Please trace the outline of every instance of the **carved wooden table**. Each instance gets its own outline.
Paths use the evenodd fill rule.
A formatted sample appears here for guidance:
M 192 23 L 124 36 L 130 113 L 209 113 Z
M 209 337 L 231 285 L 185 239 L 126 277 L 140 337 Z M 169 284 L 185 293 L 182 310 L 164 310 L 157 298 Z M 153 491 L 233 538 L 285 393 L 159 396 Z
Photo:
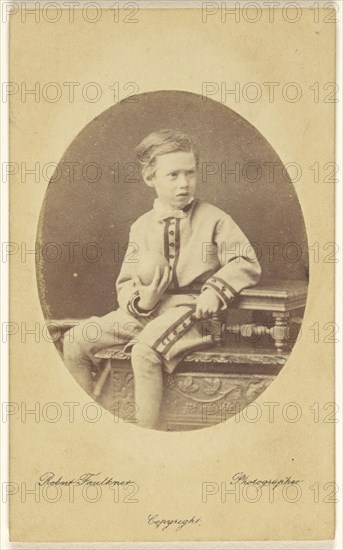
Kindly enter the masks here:
M 187 356 L 172 374 L 164 373 L 164 394 L 159 429 L 168 430 L 183 430 L 203 428 L 226 420 L 237 413 L 258 397 L 270 384 L 286 362 L 288 353 L 277 354 L 269 345 L 250 346 L 244 343 L 240 346 L 229 343 L 219 348 L 210 348 L 195 352 Z M 130 354 L 110 348 L 97 355 L 112 364 L 112 402 L 108 408 L 126 422 L 135 422 L 134 385 L 133 374 L 130 363 Z
M 214 329 L 213 339 L 217 343 L 221 343 L 225 342 L 225 334 L 227 333 L 240 335 L 247 338 L 257 336 L 268 336 L 274 343 L 277 350 L 281 352 L 289 347 L 291 334 L 290 329 L 290 321 L 295 312 L 297 312 L 305 307 L 306 303 L 308 282 L 300 280 L 272 280 L 264 284 L 260 284 L 252 288 L 243 290 L 236 300 L 231 304 L 230 308 L 236 308 L 240 310 L 251 310 L 255 313 L 255 317 L 258 318 L 258 312 L 262 312 L 271 314 L 273 321 L 266 326 L 255 322 L 255 323 L 228 325 L 217 317 L 214 317 L 214 322 L 220 322 L 220 329 Z
M 238 298 L 231 304 L 228 313 L 232 315 L 233 307 L 239 313 L 249 313 L 249 322 L 239 322 L 233 323 L 215 316 L 204 324 L 206 335 L 211 334 L 216 345 L 196 351 L 184 358 L 173 374 L 164 373 L 164 393 L 160 424 L 160 429 L 171 430 L 183 430 L 200 428 L 216 424 L 233 416 L 256 399 L 270 384 L 286 362 L 289 355 L 292 342 L 292 331 L 295 341 L 306 303 L 308 282 L 293 280 L 278 280 L 265 283 L 242 291 Z M 102 351 L 96 355 L 105 362 L 104 367 L 97 372 L 94 396 L 102 405 L 127 422 L 135 422 L 134 386 L 133 375 L 129 356 L 115 346 Z M 47 326 L 59 351 L 63 356 L 63 333 L 79 322 L 65 319 L 48 321 Z

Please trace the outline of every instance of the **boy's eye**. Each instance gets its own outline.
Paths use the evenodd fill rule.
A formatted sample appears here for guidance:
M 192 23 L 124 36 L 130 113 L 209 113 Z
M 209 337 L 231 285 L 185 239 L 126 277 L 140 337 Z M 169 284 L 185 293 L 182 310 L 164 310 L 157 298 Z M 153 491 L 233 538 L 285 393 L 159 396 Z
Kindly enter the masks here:
M 189 170 L 188 172 L 187 170 L 187 175 L 194 175 L 195 173 L 195 171 L 193 170 Z
M 177 176 L 177 172 L 174 172 L 170 174 L 172 178 L 176 178 Z

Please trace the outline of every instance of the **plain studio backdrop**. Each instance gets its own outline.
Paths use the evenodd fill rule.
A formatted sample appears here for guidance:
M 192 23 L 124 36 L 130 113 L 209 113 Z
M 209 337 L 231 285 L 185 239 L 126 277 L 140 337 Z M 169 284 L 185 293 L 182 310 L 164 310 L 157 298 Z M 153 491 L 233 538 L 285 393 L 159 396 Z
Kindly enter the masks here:
M 197 197 L 206 200 L 229 213 L 245 233 L 257 252 L 262 268 L 262 281 L 273 279 L 308 279 L 308 249 L 304 220 L 295 190 L 285 167 L 270 143 L 247 120 L 220 103 L 193 93 L 176 91 L 161 91 L 136 95 L 111 107 L 91 121 L 77 136 L 65 152 L 48 186 L 38 226 L 37 242 L 40 252 L 37 256 L 37 276 L 39 292 L 44 314 L 47 318 L 82 318 L 94 315 L 102 315 L 117 307 L 115 284 L 129 238 L 129 226 L 140 216 L 151 208 L 156 194 L 143 183 L 134 149 L 145 136 L 158 129 L 173 128 L 186 132 L 194 142 L 200 154 Z M 296 166 L 289 166 L 291 174 L 296 174 Z

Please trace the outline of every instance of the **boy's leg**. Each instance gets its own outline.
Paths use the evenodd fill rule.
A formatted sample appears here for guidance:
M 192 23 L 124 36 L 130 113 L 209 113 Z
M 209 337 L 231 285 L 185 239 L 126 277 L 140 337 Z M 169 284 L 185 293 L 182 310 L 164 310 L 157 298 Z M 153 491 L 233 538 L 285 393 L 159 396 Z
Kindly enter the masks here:
M 139 334 L 139 342 L 133 346 L 131 358 L 135 384 L 135 399 L 137 407 L 137 415 L 138 423 L 142 426 L 151 428 L 155 427 L 159 417 L 159 413 L 163 395 L 163 367 L 170 372 L 174 369 L 184 354 L 195 347 L 201 347 L 204 343 L 198 321 L 193 319 L 194 307 L 190 306 L 175 307 L 165 311 L 149 322 Z
M 92 364 L 97 363 L 95 354 L 103 348 L 122 343 L 126 343 L 133 339 L 134 335 L 140 333 L 132 349 L 132 365 L 134 373 L 135 387 L 135 399 L 138 411 L 138 420 L 140 425 L 151 428 L 155 426 L 158 420 L 163 391 L 163 364 L 170 373 L 175 367 L 184 353 L 202 344 L 201 332 L 194 325 L 194 320 L 191 319 L 194 308 L 187 306 L 169 308 L 153 319 L 142 318 L 138 320 L 121 310 L 114 311 L 102 317 L 92 317 L 65 335 L 64 342 L 64 359 L 67 366 L 77 381 L 91 395 L 93 388 L 93 377 L 91 371 Z
M 125 343 L 132 339 L 142 328 L 143 324 L 132 316 L 120 310 L 116 310 L 102 317 L 92 317 L 84 321 L 79 325 L 64 335 L 63 354 L 65 364 L 75 379 L 87 393 L 92 394 L 93 386 L 92 365 L 99 363 L 99 360 L 95 358 L 95 354 L 104 348 Z
M 153 428 L 156 424 L 158 420 L 160 408 L 162 400 L 163 389 L 162 358 L 160 354 L 145 344 L 137 343 L 132 348 L 131 360 L 134 373 L 135 391 L 135 401 L 137 409 L 136 417 L 140 426 L 149 428 Z

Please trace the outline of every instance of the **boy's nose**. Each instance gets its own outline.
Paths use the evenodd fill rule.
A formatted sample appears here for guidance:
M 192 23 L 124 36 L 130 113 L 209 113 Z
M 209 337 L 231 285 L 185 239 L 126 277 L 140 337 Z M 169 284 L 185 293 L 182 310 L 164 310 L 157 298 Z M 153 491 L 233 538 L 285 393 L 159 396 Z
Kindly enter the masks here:
M 184 174 L 183 174 L 179 176 L 179 186 L 182 188 L 187 188 L 188 186 L 188 179 L 186 175 Z

